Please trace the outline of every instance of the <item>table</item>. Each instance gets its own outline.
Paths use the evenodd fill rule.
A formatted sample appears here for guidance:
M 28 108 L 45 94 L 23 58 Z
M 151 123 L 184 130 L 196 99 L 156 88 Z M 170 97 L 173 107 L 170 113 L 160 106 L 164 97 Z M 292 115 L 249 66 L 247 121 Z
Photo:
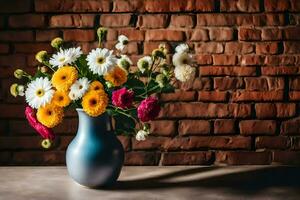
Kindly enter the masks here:
M 97 189 L 92 189 L 86 188 L 75 183 L 68 175 L 65 167 L 0 167 L 0 200 L 94 200 L 98 199 L 109 200 L 177 200 L 182 200 L 186 199 L 191 200 L 201 199 L 206 200 L 219 200 L 251 199 L 259 200 L 278 199 L 300 199 L 300 167 L 276 166 L 243 166 L 221 167 L 185 166 L 161 167 L 153 166 L 129 167 L 123 167 L 121 175 L 117 184 L 113 188 Z

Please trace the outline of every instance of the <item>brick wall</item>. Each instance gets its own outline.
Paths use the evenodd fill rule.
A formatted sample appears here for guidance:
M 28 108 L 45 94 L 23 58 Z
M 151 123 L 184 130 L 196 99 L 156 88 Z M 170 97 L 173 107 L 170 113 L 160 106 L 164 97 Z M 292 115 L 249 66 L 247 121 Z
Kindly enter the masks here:
M 126 164 L 131 165 L 239 164 L 300 164 L 300 119 L 299 115 L 300 85 L 300 1 L 295 0 L 84 0 L 10 0 L 0 2 L 0 76 L 1 80 L 0 107 L 0 163 L 5 165 L 18 164 L 63 164 L 65 149 L 76 131 L 77 122 L 76 113 L 70 112 L 62 125 L 55 130 L 61 137 L 54 149 L 45 152 L 39 145 L 40 139 L 28 125 L 23 116 L 23 98 L 14 99 L 9 95 L 8 88 L 13 81 L 12 74 L 16 66 L 23 67 L 30 71 L 34 71 L 36 64 L 34 54 L 39 50 L 44 49 L 51 52 L 49 42 L 53 37 L 60 36 L 69 41 L 76 41 L 86 51 L 96 46 L 95 42 L 96 38 L 95 31 L 99 25 L 109 27 L 107 47 L 112 47 L 116 40 L 117 34 L 126 34 L 131 40 L 127 51 L 135 62 L 142 54 L 147 54 L 162 41 L 167 43 L 170 49 L 183 41 L 189 43 L 198 65 L 198 75 L 193 83 L 178 85 L 179 90 L 173 94 L 167 94 L 160 97 L 167 103 L 158 120 L 153 123 L 151 137 L 142 143 L 129 138 L 120 137 L 126 151 Z

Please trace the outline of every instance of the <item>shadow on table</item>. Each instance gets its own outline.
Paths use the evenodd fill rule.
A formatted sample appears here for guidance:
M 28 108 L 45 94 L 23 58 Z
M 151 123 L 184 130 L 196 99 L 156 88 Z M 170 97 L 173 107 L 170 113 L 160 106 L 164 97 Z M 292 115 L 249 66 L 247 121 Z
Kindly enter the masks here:
M 289 189 L 295 190 L 300 192 L 300 167 L 295 167 L 280 166 L 276 167 L 270 167 L 254 169 L 254 170 L 250 168 L 245 171 L 233 170 L 228 172 L 225 167 L 202 167 L 190 169 L 187 169 L 162 175 L 156 177 L 134 180 L 122 181 L 118 181 L 116 185 L 108 190 L 144 190 L 187 187 L 214 189 L 220 188 L 224 188 L 233 192 L 242 192 L 243 194 L 247 194 L 255 193 L 270 187 L 283 187 Z M 184 180 L 188 175 L 192 179 Z M 171 182 L 167 180 L 171 179 L 176 180 Z M 223 169 L 224 173 L 221 173 Z

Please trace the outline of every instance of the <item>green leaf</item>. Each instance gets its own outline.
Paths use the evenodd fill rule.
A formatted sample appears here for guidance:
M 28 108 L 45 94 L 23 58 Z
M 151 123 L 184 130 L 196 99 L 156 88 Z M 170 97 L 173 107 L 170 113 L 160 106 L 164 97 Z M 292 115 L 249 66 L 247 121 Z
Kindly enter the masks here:
M 172 84 L 168 84 L 162 88 L 161 91 L 163 93 L 171 93 L 175 92 L 175 90 L 174 86 L 170 85 Z
M 135 129 L 135 121 L 133 119 L 123 115 L 116 115 L 113 117 L 115 120 L 115 129 L 116 133 L 133 133 Z

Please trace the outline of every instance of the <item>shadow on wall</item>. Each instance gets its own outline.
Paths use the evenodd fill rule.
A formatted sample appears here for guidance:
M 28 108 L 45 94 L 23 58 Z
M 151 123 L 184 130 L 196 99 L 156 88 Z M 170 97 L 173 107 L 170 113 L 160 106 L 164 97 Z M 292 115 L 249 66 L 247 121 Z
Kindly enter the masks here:
M 235 193 L 241 193 L 246 195 L 250 195 L 272 187 L 287 187 L 290 189 L 294 189 L 300 193 L 300 168 L 298 167 L 272 166 L 274 167 L 259 167 L 256 169 L 244 167 L 230 167 L 226 168 L 222 167 L 202 167 L 183 170 L 161 175 L 151 178 L 147 178 L 135 180 L 128 180 L 120 181 L 112 188 L 107 190 L 142 190 L 172 188 L 188 187 L 214 189 L 224 188 L 228 191 Z

